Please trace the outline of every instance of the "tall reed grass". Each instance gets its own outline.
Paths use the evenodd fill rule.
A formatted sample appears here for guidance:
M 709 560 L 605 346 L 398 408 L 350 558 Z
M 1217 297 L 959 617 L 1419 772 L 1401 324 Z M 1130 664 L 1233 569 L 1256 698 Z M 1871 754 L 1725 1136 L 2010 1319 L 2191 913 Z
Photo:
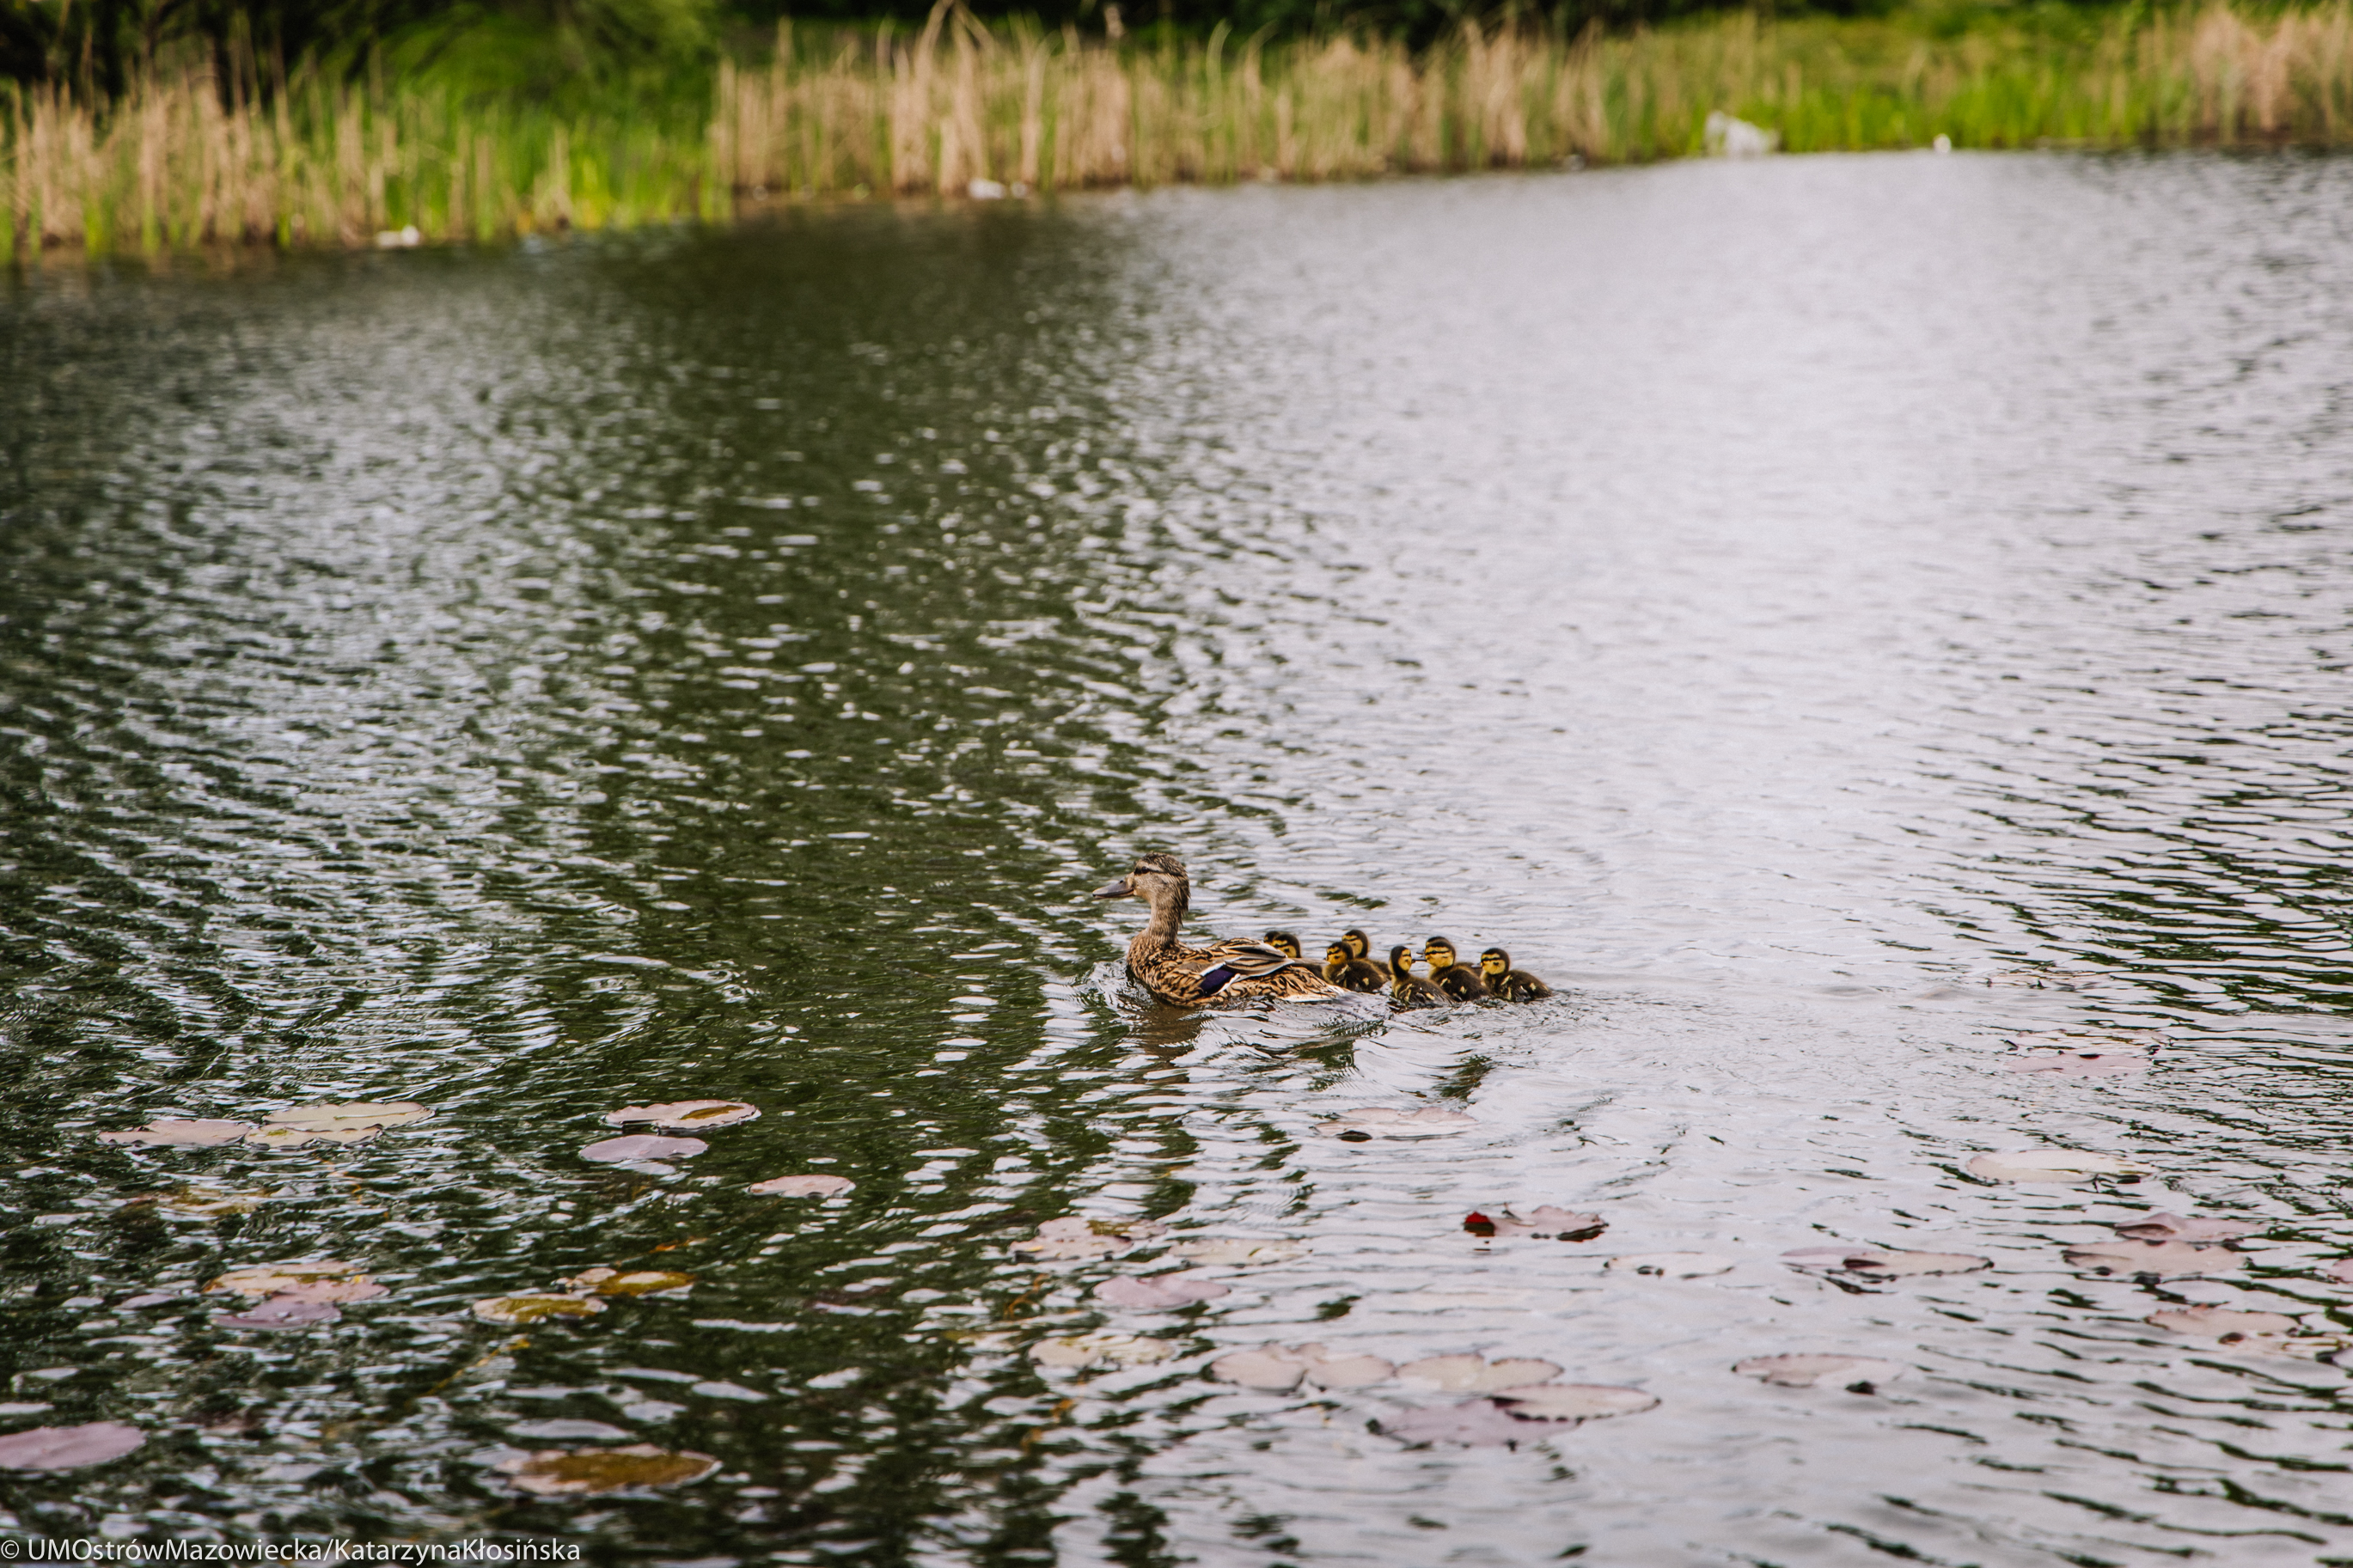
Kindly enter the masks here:
M 2072 32 L 2010 26 L 1936 38 L 1907 19 L 1765 21 L 1749 13 L 1621 36 L 1472 25 L 1423 52 L 1365 35 L 1274 44 L 1219 31 L 1204 41 L 1113 41 L 1016 26 L 991 28 L 945 0 L 919 34 L 781 28 L 770 59 L 720 64 L 702 100 L 572 114 L 463 100 L 426 81 L 331 81 L 311 74 L 267 94 L 200 66 L 152 71 L 115 101 L 90 103 L 53 89 L 11 89 L 0 101 L 0 259 L 57 247 L 100 252 L 259 241 L 281 246 L 374 244 L 410 228 L 427 242 L 726 216 L 746 201 L 1265 179 L 1335 180 L 1392 173 L 1650 160 L 1700 152 L 1705 115 L 1720 108 L 1778 132 L 1789 151 L 1917 147 L 1942 134 L 1961 147 L 2336 144 L 2353 138 L 2353 10 L 2340 3 L 2254 16 L 2219 2 L 2200 11 L 2125 12 Z

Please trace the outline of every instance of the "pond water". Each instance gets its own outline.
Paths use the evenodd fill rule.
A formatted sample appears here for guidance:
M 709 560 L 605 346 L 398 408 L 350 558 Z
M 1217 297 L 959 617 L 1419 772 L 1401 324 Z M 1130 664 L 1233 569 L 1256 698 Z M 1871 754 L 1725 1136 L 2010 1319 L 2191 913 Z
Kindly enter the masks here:
M 0 1105 L 2 1425 L 132 1422 L 146 1445 L 107 1467 L 0 1480 L 12 1534 L 568 1540 L 601 1562 L 976 1564 L 2314 1563 L 2353 1560 L 2353 1380 L 2328 1362 L 2147 1323 L 2188 1302 L 2298 1313 L 2306 1331 L 2353 1331 L 2348 1113 L 2348 743 L 2353 741 L 2353 162 L 1920 155 L 804 215 L 739 231 L 134 276 L 49 270 L 0 293 L 0 903 L 8 1092 Z M 1198 931 L 1501 943 L 1559 994 L 1355 1025 L 1155 1009 L 1116 963 L 1141 907 L 1084 897 L 1147 847 L 1191 864 Z M 1492 1447 L 1409 1445 L 1378 1428 L 1453 1395 L 1400 1382 L 1270 1394 L 1207 1378 L 1210 1358 L 1271 1342 L 1385 1357 L 1535 1357 L 1660 1404 Z M 312 1100 L 403 1100 L 437 1114 L 351 1147 L 128 1149 L 95 1138 L 161 1115 L 248 1120 Z M 712 1477 L 647 1496 L 535 1499 L 500 1479 L 501 1459 L 601 1441 L 711 1454 Z M 232 1268 L 332 1257 L 389 1288 L 328 1323 L 239 1329 L 203 1284 Z M 2203 1279 L 2088 1273 L 2064 1255 L 2155 1209 L 2248 1220 L 2256 1233 Z M 666 1167 L 584 1162 L 617 1106 L 712 1096 L 764 1110 Z M 1092 1289 L 1203 1237 L 1295 1243 L 1297 1256 L 1207 1269 L 1229 1293 L 1168 1311 L 1104 1305 Z M 603 1265 L 691 1272 L 693 1289 L 517 1329 L 469 1310 Z M 2152 1175 L 2073 1186 L 1979 1181 L 1971 1156 L 2048 1146 L 2135 1157 Z M 1823 1246 L 1968 1254 L 1989 1269 L 1897 1279 L 1794 1270 L 1780 1255 Z M 1789 1352 L 1853 1352 L 1901 1367 L 1863 1392 L 1768 1385 L 1733 1363 Z M 1064 1215 L 1167 1226 L 1120 1258 L 1039 1262 L 1011 1245 Z M 2152 1065 L 2109 1077 L 2007 1070 L 2039 1034 L 2084 1051 L 2127 1028 Z M 1463 1215 L 1551 1204 L 1603 1216 L 1593 1241 L 1482 1240 Z M 1423 1140 L 1320 1137 L 1316 1123 L 1363 1107 L 1458 1110 L 1475 1124 Z M 1157 1341 L 1156 1363 L 1042 1367 L 1036 1345 L 1101 1329 Z M 1604 1269 L 1612 1256 L 1715 1253 L 1729 1268 L 1694 1279 Z M 747 1193 L 794 1172 L 854 1180 L 831 1200 Z

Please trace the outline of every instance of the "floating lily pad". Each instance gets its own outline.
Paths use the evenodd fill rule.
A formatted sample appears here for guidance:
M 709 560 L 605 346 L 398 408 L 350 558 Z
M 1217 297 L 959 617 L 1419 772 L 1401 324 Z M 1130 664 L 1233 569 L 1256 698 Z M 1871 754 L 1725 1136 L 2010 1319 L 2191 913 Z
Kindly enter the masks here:
M 1982 1179 L 1993 1182 L 2078 1184 L 2104 1175 L 2130 1179 L 2151 1173 L 2150 1167 L 2112 1154 L 2051 1148 L 1976 1155 L 1967 1163 L 1966 1170 Z
M 1299 1244 L 1278 1240 L 1259 1241 L 1238 1238 L 1201 1237 L 1178 1242 L 1170 1248 L 1170 1255 L 1199 1264 L 1238 1266 L 1280 1262 L 1304 1256 L 1308 1249 Z
M 1233 1352 L 1210 1363 L 1211 1376 L 1240 1385 L 1282 1392 L 1302 1382 L 1327 1390 L 1364 1386 L 1385 1380 L 1396 1371 L 1392 1363 L 1373 1355 L 1333 1355 L 1320 1343 L 1286 1347 L 1271 1342 L 1252 1351 Z
M 2154 1063 L 2150 1057 L 2134 1052 L 2037 1052 L 2002 1059 L 1999 1064 L 2004 1071 L 2086 1077 L 2120 1076 L 2147 1071 Z
M 207 1292 L 225 1291 L 256 1297 L 265 1297 L 291 1290 L 299 1287 L 353 1279 L 364 1281 L 365 1276 L 359 1274 L 360 1265 L 333 1259 L 327 1259 L 255 1266 L 230 1271 L 215 1279 L 205 1287 Z
M 216 1218 L 251 1212 L 273 1195 L 267 1191 L 223 1192 L 190 1187 L 182 1187 L 164 1192 L 144 1194 L 123 1205 L 125 1210 L 145 1208 L 184 1218 Z
M 681 1272 L 656 1270 L 623 1271 L 599 1266 L 563 1281 L 567 1289 L 592 1291 L 600 1296 L 630 1297 L 683 1292 L 695 1283 L 695 1276 Z
M 1736 1259 L 1705 1252 L 1661 1252 L 1621 1256 L 1609 1259 L 1604 1266 L 1606 1271 L 1646 1277 L 1678 1279 L 1693 1279 L 1722 1274 L 1736 1267 Z
M 1407 1110 L 1386 1107 L 1371 1107 L 1351 1111 L 1314 1124 L 1314 1131 L 1320 1135 L 1355 1142 L 1378 1138 L 1417 1138 L 1457 1132 L 1477 1124 L 1476 1119 L 1465 1113 L 1433 1107 Z
M 1106 1231 L 1087 1219 L 1067 1215 L 1041 1225 L 1035 1237 L 1013 1243 L 1013 1251 L 1041 1259 L 1069 1259 L 1101 1258 L 1124 1249 L 1132 1242 L 1116 1229 Z
M 1229 1286 L 1186 1271 L 1146 1278 L 1122 1276 L 1104 1281 L 1093 1290 L 1098 1299 L 1113 1305 L 1153 1310 L 1168 1310 L 1219 1298 L 1229 1293 Z
M 0 1468 L 25 1471 L 62 1471 L 105 1463 L 124 1456 L 142 1446 L 145 1437 L 139 1428 L 122 1423 L 100 1422 L 75 1426 L 35 1428 L 0 1437 Z
M 494 1468 L 520 1490 L 542 1496 L 589 1496 L 678 1486 L 704 1479 L 719 1467 L 714 1457 L 691 1451 L 673 1451 L 641 1444 L 607 1449 L 544 1450 L 502 1459 Z
M 381 1132 L 381 1127 L 368 1126 L 353 1128 L 315 1128 L 289 1125 L 268 1125 L 248 1133 L 244 1141 L 248 1144 L 268 1148 L 297 1148 L 314 1143 L 340 1146 L 354 1144 L 372 1140 Z
M 329 1323 L 340 1321 L 342 1313 L 332 1302 L 307 1300 L 290 1295 L 273 1295 L 238 1313 L 215 1316 L 214 1322 L 227 1328 L 267 1330 Z
M 2091 1273 L 2105 1275 L 2145 1275 L 2161 1278 L 2211 1277 L 2239 1268 L 2242 1258 L 2222 1247 L 2200 1247 L 2187 1242 L 2120 1238 L 2116 1241 L 2065 1249 L 2064 1258 L 2069 1264 Z
M 1172 1350 L 1165 1341 L 1110 1331 L 1050 1339 L 1040 1342 L 1031 1350 L 1032 1359 L 1046 1367 L 1078 1368 L 1102 1364 L 1126 1366 L 1155 1363 L 1167 1358 Z
M 1146 1218 L 1089 1218 L 1086 1222 L 1089 1229 L 1096 1235 L 1139 1242 L 1154 1238 L 1166 1234 L 1166 1226 L 1160 1222 Z
M 253 1130 L 250 1124 L 239 1121 L 210 1120 L 159 1119 L 140 1129 L 98 1132 L 99 1140 L 118 1144 L 181 1147 L 215 1147 L 237 1142 Z
M 2268 1227 L 2259 1223 L 2179 1215 L 2160 1211 L 2132 1221 L 2117 1222 L 2113 1226 L 2119 1236 L 2138 1240 L 2172 1240 L 2203 1242 L 2219 1242 L 2233 1240 L 2259 1233 Z
M 2289 1334 L 2300 1325 L 2295 1318 L 2275 1312 L 2238 1310 L 2211 1305 L 2153 1311 L 2145 1321 L 2152 1325 L 2179 1332 L 2222 1340 L 2225 1343 L 2262 1337 L 2275 1337 Z
M 617 1163 L 692 1157 L 707 1151 L 709 1144 L 695 1138 L 676 1138 L 648 1134 L 634 1134 L 601 1141 L 582 1148 L 580 1157 L 594 1162 Z
M 1784 1254 L 1781 1260 L 1792 1268 L 1816 1272 L 1843 1272 L 1875 1280 L 1936 1275 L 1970 1273 L 1990 1268 L 1990 1260 L 1978 1256 L 1876 1248 L 1832 1247 L 1799 1249 Z
M 1538 1384 L 1556 1376 L 1562 1369 L 1553 1363 L 1533 1359 L 1506 1359 L 1491 1363 L 1477 1354 L 1454 1354 L 1425 1358 L 1398 1367 L 1396 1373 L 1401 1380 L 1431 1385 L 1448 1393 L 1491 1394 L 1498 1390 Z
M 1574 1242 L 1593 1239 L 1607 1231 L 1607 1222 L 1598 1214 L 1567 1211 L 1549 1205 L 1536 1207 L 1524 1216 L 1507 1208 L 1492 1215 L 1474 1210 L 1464 1217 L 1463 1229 L 1476 1235 L 1503 1238 L 1553 1239 Z
M 1790 1353 L 1750 1358 L 1734 1364 L 1734 1373 L 1757 1377 L 1770 1384 L 1792 1388 L 1810 1388 L 1828 1384 L 1861 1393 L 1874 1393 L 1877 1386 L 1901 1376 L 1905 1369 L 1897 1363 L 1879 1359 L 1836 1353 Z
M 1573 1422 L 1640 1413 L 1655 1407 L 1660 1402 L 1656 1396 L 1639 1389 L 1609 1385 L 1565 1384 L 1546 1383 L 1500 1390 L 1492 1396 L 1513 1416 L 1528 1421 Z
M 330 1103 L 295 1107 L 269 1114 L 263 1119 L 268 1126 L 295 1128 L 320 1133 L 336 1133 L 396 1127 L 427 1120 L 434 1114 L 432 1108 L 418 1103 L 417 1102 Z
M 752 1184 L 746 1190 L 756 1194 L 800 1197 L 810 1196 L 833 1196 L 853 1190 L 855 1183 L 845 1177 L 823 1173 L 783 1175 Z
M 482 1321 L 503 1325 L 522 1325 L 565 1318 L 583 1318 L 596 1315 L 606 1310 L 606 1303 L 592 1295 L 552 1293 L 521 1294 L 477 1300 L 470 1309 L 475 1316 Z
M 272 1300 L 291 1300 L 324 1303 L 352 1303 L 377 1299 L 388 1294 L 388 1289 L 364 1275 L 351 1278 L 301 1281 L 290 1285 L 273 1295 Z
M 664 1128 L 696 1130 L 722 1127 L 756 1120 L 761 1110 L 747 1103 L 730 1100 L 702 1100 L 622 1108 L 607 1113 L 603 1119 L 609 1125 L 619 1126 L 634 1123 L 648 1123 Z
M 1383 1434 L 1416 1446 L 1441 1442 L 1471 1447 L 1511 1447 L 1525 1441 L 1541 1440 L 1546 1432 L 1545 1425 L 1516 1419 L 1491 1398 L 1476 1398 L 1455 1405 L 1423 1408 L 1381 1418 L 1377 1425 Z

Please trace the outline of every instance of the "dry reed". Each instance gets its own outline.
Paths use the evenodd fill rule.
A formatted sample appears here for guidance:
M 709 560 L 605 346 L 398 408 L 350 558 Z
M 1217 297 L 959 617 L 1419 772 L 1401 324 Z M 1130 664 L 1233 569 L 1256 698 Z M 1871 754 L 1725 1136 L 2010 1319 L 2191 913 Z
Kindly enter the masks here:
M 1273 45 L 1218 31 L 1204 42 L 1110 41 L 983 24 L 945 0 L 918 34 L 780 31 L 770 60 L 719 65 L 708 101 L 659 116 L 619 112 L 565 121 L 529 110 L 461 105 L 425 84 L 335 83 L 307 76 L 266 95 L 201 68 L 153 71 L 119 101 L 88 104 L 53 89 L 10 89 L 0 100 L 0 257 L 51 247 L 150 251 L 224 242 L 327 245 L 461 239 L 724 216 L 742 201 L 1271 179 L 1343 180 L 1390 173 L 1649 160 L 1699 152 L 1705 114 L 1721 108 L 1777 131 L 1790 151 L 1922 146 L 1941 133 L 1959 146 L 2337 144 L 2353 123 L 2353 12 L 2344 3 L 2254 16 L 2218 3 L 2200 12 L 2126 13 L 2081 34 L 1982 32 L 1930 39 L 1901 20 L 1764 22 L 1749 13 L 1615 37 L 1473 25 L 1418 55 L 1377 37 L 1345 36 Z

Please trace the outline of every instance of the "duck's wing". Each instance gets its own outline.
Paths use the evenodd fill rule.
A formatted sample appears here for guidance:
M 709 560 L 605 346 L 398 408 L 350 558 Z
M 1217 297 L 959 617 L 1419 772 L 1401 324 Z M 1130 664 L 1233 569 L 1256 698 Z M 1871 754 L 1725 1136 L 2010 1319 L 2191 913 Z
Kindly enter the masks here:
M 1202 996 L 1215 996 L 1237 980 L 1261 981 L 1293 970 L 1312 984 L 1296 988 L 1310 993 L 1332 989 L 1318 969 L 1303 959 L 1294 959 L 1262 942 L 1237 939 L 1213 943 L 1206 952 L 1211 962 L 1198 973 L 1198 982 Z

